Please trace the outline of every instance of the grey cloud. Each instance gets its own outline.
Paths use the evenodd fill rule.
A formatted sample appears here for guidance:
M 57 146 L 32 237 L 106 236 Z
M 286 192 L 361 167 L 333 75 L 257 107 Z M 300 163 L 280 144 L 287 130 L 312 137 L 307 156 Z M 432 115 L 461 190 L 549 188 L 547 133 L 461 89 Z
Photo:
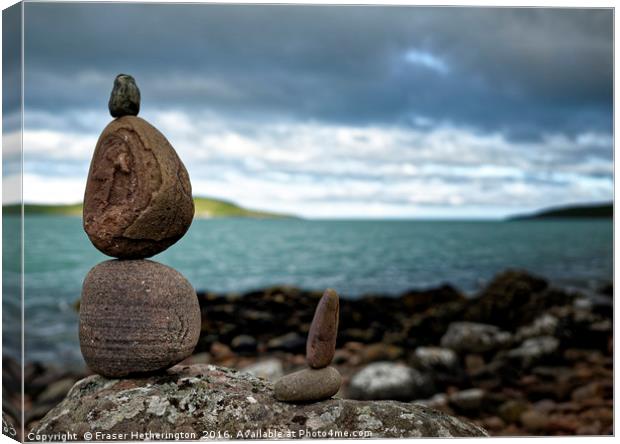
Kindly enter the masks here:
M 613 188 L 612 90 L 613 58 L 612 50 L 613 16 L 611 10 L 282 6 L 28 3 L 26 7 L 26 124 L 33 146 L 27 167 L 32 174 L 56 178 L 84 176 L 96 135 L 109 120 L 107 101 L 115 74 L 126 71 L 137 78 L 143 97 L 141 115 L 162 130 L 181 154 L 200 193 L 221 192 L 224 197 L 261 208 L 297 208 L 307 212 L 359 203 L 380 203 L 408 209 L 411 205 L 533 208 L 552 204 L 609 199 Z
M 20 5 L 15 5 L 3 11 L 2 18 L 3 27 L 2 52 L 2 66 L 3 88 L 2 104 L 3 116 L 3 128 L 4 132 L 13 131 L 21 127 L 21 103 L 20 99 L 21 93 L 21 10 Z
M 120 71 L 136 75 L 144 96 L 144 109 L 209 109 L 232 120 L 239 117 L 256 120 L 293 119 L 362 125 L 377 123 L 411 126 L 414 115 L 488 131 L 500 131 L 516 140 L 538 140 L 544 133 L 561 132 L 572 135 L 585 131 L 612 132 L 612 10 L 364 7 L 304 6 L 65 4 L 26 4 L 27 109 L 104 109 L 113 78 Z M 450 70 L 446 75 L 407 62 L 403 54 L 412 49 L 429 52 L 444 61 Z

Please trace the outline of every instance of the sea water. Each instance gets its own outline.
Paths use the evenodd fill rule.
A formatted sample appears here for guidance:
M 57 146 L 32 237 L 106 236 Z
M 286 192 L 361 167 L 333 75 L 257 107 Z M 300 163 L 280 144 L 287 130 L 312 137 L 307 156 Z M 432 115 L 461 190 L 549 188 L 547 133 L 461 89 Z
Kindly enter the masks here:
M 421 289 L 449 283 L 470 295 L 474 294 L 497 273 L 507 268 L 521 268 L 548 278 L 556 285 L 593 288 L 612 280 L 613 225 L 611 220 L 452 221 L 344 221 L 317 221 L 294 219 L 261 220 L 247 219 L 196 219 L 183 239 L 153 259 L 178 269 L 198 290 L 239 293 L 274 285 L 288 285 L 317 290 L 332 286 L 344 297 L 356 298 L 366 294 L 397 295 L 409 289 Z M 108 258 L 93 247 L 82 229 L 80 217 L 28 216 L 25 221 L 25 285 L 26 359 L 48 361 L 81 363 L 78 342 L 78 317 L 74 304 L 79 298 L 83 278 L 91 267 Z M 3 286 L 5 292 L 16 291 L 9 282 Z M 6 216 L 4 224 L 10 223 L 11 216 Z

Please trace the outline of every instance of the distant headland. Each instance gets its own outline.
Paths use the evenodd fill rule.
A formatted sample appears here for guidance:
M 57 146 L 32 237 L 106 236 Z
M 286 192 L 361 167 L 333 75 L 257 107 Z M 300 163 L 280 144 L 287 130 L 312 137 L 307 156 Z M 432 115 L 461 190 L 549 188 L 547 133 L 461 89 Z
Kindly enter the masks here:
M 195 218 L 223 218 L 230 217 L 264 219 L 298 218 L 298 216 L 288 214 L 249 209 L 230 201 L 209 197 L 194 197 Z M 569 205 L 544 209 L 528 214 L 519 214 L 506 217 L 506 221 L 553 219 L 562 219 L 613 218 L 613 202 L 608 203 L 586 204 Z M 24 212 L 27 215 L 82 216 L 82 203 L 73 204 L 24 204 Z M 20 214 L 20 204 L 3 205 L 3 214 Z
M 195 217 L 202 218 L 234 217 L 255 218 L 295 218 L 295 216 L 258 210 L 248 209 L 229 201 L 219 199 L 204 197 L 194 197 L 195 211 Z M 70 216 L 82 216 L 82 203 L 76 203 L 74 204 L 24 204 L 24 213 L 27 215 L 47 215 Z M 20 211 L 20 204 L 3 205 L 3 212 L 6 214 L 18 214 Z
M 508 220 L 523 220 L 546 219 L 563 219 L 568 218 L 572 219 L 583 218 L 613 218 L 613 202 L 608 203 L 596 204 L 572 205 L 568 206 L 548 208 L 531 214 L 519 215 L 509 217 Z

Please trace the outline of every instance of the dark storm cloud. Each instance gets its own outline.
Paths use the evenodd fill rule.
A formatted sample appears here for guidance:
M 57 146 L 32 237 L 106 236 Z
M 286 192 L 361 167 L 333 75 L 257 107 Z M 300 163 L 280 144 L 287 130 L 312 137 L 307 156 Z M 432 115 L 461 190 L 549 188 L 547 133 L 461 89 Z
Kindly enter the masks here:
M 21 108 L 21 103 L 20 99 L 21 93 L 21 9 L 19 5 L 15 5 L 3 11 L 2 18 L 3 26 L 2 57 L 3 94 L 2 103 L 4 132 L 14 131 L 20 128 L 21 124 L 20 114 Z
M 113 78 L 119 71 L 135 74 L 142 90 L 144 104 L 154 108 L 208 108 L 224 116 L 265 120 L 282 119 L 358 125 L 379 124 L 415 125 L 420 118 L 470 127 L 483 131 L 501 131 L 514 140 L 537 140 L 545 133 L 562 133 L 572 136 L 585 131 L 612 132 L 612 10 L 362 7 L 76 4 L 49 4 L 31 3 L 26 5 L 26 77 L 27 109 L 49 111 L 105 107 Z

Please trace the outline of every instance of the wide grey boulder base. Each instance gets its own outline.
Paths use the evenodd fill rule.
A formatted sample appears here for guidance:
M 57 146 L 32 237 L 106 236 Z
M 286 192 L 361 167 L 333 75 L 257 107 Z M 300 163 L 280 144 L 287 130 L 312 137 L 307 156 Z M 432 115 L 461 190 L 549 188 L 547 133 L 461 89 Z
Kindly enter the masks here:
M 93 433 L 92 440 L 97 439 L 96 431 L 107 433 L 169 433 L 174 432 L 195 433 L 196 438 L 215 436 L 204 435 L 205 431 L 217 432 L 220 438 L 246 438 L 248 433 L 262 430 L 265 438 L 267 431 L 298 433 L 301 429 L 311 432 L 337 432 L 369 431 L 372 438 L 389 437 L 417 437 L 486 436 L 486 432 L 480 427 L 440 412 L 416 404 L 391 401 L 361 401 L 332 399 L 316 403 L 298 404 L 283 403 L 274 399 L 272 383 L 248 374 L 225 368 L 201 364 L 187 366 L 178 365 L 160 374 L 138 379 L 109 379 L 96 375 L 90 376 L 76 383 L 63 401 L 46 415 L 33 432 L 49 436 L 59 432 L 75 432 L 81 440 L 86 432 Z

